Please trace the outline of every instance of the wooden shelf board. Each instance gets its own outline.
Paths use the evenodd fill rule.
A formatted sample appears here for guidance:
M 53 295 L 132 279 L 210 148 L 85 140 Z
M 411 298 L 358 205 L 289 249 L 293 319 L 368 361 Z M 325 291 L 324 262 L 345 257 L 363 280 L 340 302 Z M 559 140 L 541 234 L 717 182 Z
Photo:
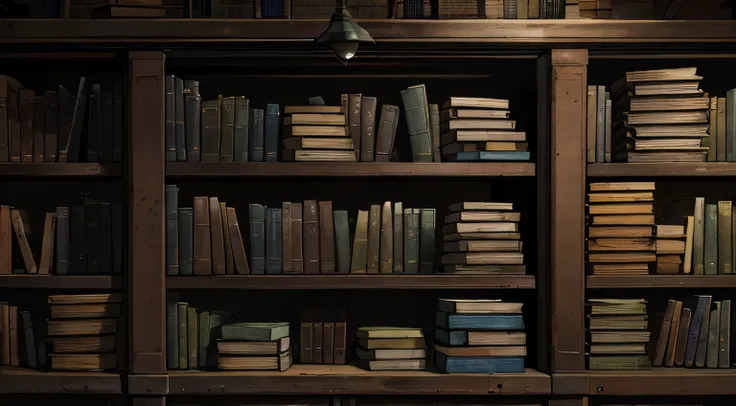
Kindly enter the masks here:
M 430 275 L 387 275 L 248 275 L 226 276 L 173 276 L 167 277 L 167 288 L 174 290 L 203 289 L 241 289 L 264 290 L 352 289 L 534 289 L 536 285 L 535 275 L 446 275 L 442 274 Z
M 112 177 L 121 176 L 122 172 L 122 164 L 76 163 L 0 163 L 0 177 L 32 177 L 36 178 L 51 177 Z
M 587 277 L 587 288 L 697 288 L 736 288 L 736 275 L 671 275 L 611 276 L 591 275 Z
M 677 396 L 728 395 L 736 395 L 736 369 L 674 368 L 655 368 L 650 371 L 589 371 L 569 373 L 553 373 L 553 383 L 555 394 L 564 395 L 605 395 L 628 396 L 662 396 L 666 395 Z
M 250 163 L 167 163 L 167 176 L 179 178 L 190 177 L 403 177 L 479 177 L 502 176 L 535 176 L 535 164 L 511 162 L 507 163 L 433 163 L 391 162 L 383 163 L 379 162 L 361 163 L 327 163 L 254 162 Z
M 736 43 L 736 28 L 730 20 L 674 21 L 574 20 L 400 20 L 357 20 L 378 43 L 389 42 L 465 42 L 507 44 L 573 45 L 622 44 L 704 43 Z M 327 20 L 282 20 L 188 19 L 74 20 L 52 19 L 44 20 L 20 19 L 8 20 L 0 20 L 0 31 L 7 43 L 140 43 L 149 42 L 169 44 L 180 42 L 199 42 L 213 45 L 219 42 L 312 42 L 327 26 Z
M 348 365 L 295 365 L 285 372 L 265 371 L 255 372 L 237 372 L 169 371 L 169 393 L 181 395 L 202 394 L 273 394 L 328 395 L 359 395 L 363 394 L 390 395 L 486 395 L 493 394 L 516 395 L 541 395 L 550 393 L 551 380 L 548 375 L 529 369 L 523 374 L 444 374 L 425 371 L 393 371 L 371 372 Z
M 659 177 L 706 176 L 736 176 L 736 162 L 699 162 L 697 163 L 599 163 L 587 165 L 587 177 Z
M 115 373 L 91 372 L 43 372 L 29 369 L 10 367 L 1 367 L 0 372 L 0 394 L 18 393 L 23 394 L 121 394 L 121 378 L 119 374 Z
M 23 274 L 13 274 L 11 275 L 0 275 L 0 288 L 32 288 L 62 290 L 89 289 L 120 289 L 122 286 L 122 279 L 120 276 L 102 275 L 45 275 Z

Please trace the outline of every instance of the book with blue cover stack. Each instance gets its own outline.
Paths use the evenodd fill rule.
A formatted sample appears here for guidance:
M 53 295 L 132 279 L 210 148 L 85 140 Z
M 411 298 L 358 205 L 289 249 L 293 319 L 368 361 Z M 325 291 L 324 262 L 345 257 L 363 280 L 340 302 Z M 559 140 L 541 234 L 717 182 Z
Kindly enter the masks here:
M 523 303 L 504 302 L 494 299 L 439 299 L 436 317 L 435 349 L 437 366 L 442 372 L 453 373 L 523 373 L 526 353 L 526 340 L 522 310 Z
M 451 97 L 442 107 L 440 114 L 440 133 L 441 153 L 446 161 L 466 162 L 471 161 L 530 161 L 530 156 L 525 132 L 517 130 L 517 124 L 515 120 L 510 119 L 509 100 L 501 99 L 470 97 Z

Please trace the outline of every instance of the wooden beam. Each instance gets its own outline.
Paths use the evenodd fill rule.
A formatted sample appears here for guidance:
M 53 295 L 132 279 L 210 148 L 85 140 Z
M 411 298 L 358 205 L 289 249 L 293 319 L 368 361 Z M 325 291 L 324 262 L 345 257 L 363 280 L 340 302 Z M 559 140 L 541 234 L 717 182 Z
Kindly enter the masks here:
M 585 126 L 588 50 L 553 50 L 551 54 L 551 241 L 552 367 L 554 372 L 585 370 L 584 333 L 584 243 L 585 161 Z
M 537 187 L 536 191 L 537 211 L 537 289 L 538 296 L 537 305 L 538 351 L 537 360 L 539 369 L 546 372 L 550 372 L 551 304 L 550 294 L 551 280 L 548 268 L 551 258 L 550 242 L 551 236 L 550 218 L 551 214 L 551 154 L 550 124 L 551 56 L 548 52 L 537 60 L 537 172 L 536 179 Z
M 129 57 L 129 81 L 130 94 L 128 99 L 129 179 L 130 185 L 128 197 L 129 217 L 129 245 L 128 267 L 129 275 L 130 327 L 132 363 L 130 372 L 148 374 L 165 373 L 165 308 L 164 189 L 165 177 L 164 154 L 164 54 L 160 52 L 130 52 Z

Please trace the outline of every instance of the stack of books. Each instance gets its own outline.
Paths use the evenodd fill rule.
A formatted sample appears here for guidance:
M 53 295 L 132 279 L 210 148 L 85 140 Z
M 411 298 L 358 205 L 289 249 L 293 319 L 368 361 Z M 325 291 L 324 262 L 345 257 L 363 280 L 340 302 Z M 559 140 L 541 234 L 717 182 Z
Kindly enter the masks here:
M 733 315 L 731 308 L 731 300 L 713 301 L 711 295 L 700 295 L 688 298 L 684 301 L 669 300 L 662 322 L 660 326 L 652 361 L 653 366 L 658 367 L 664 366 L 671 367 L 676 366 L 718 368 L 731 368 L 731 342 L 730 327 Z
M 0 365 L 44 370 L 47 365 L 47 355 L 42 332 L 38 328 L 34 328 L 32 316 L 29 311 L 20 310 L 18 306 L 5 302 L 0 302 L 0 343 L 2 347 L 0 354 Z
M 709 147 L 700 144 L 708 135 L 710 100 L 699 87 L 699 82 L 703 77 L 696 75 L 696 68 L 679 68 L 656 70 L 627 72 L 625 76 L 611 85 L 611 98 L 615 107 L 613 113 L 614 121 L 622 124 L 615 126 L 613 132 L 612 153 L 616 155 L 617 149 L 622 151 L 621 157 L 615 156 L 613 161 L 620 160 L 631 162 L 705 162 Z
M 123 342 L 115 335 L 119 332 L 118 325 L 118 319 L 121 315 L 122 295 L 118 293 L 106 293 L 108 294 L 52 295 L 47 298 L 50 305 L 50 318 L 48 322 L 48 340 L 53 348 L 49 355 L 52 370 L 94 371 L 113 370 L 117 369 L 116 341 Z
M 647 314 L 646 301 L 642 299 L 597 299 L 589 301 L 590 311 L 590 333 L 589 370 L 645 370 L 650 369 L 651 365 L 647 350 L 647 345 L 650 340 L 650 333 L 647 329 Z
M 275 370 L 283 372 L 290 368 L 292 364 L 292 357 L 288 323 L 234 323 L 221 326 L 222 339 L 217 342 L 217 358 L 219 370 Z
M 451 97 L 442 107 L 440 114 L 441 152 L 447 161 L 528 161 L 530 157 L 525 133 L 516 131 L 516 121 L 510 119 L 509 100 L 500 99 L 465 97 Z
M 461 202 L 449 206 L 450 214 L 445 217 L 445 224 L 442 229 L 445 253 L 442 258 L 445 273 L 502 273 L 525 274 L 525 268 L 519 229 L 520 213 L 513 211 L 513 203 L 475 202 Z
M 657 256 L 656 261 L 656 274 L 667 274 L 690 273 L 692 261 L 688 258 L 692 255 L 692 238 L 693 216 L 686 216 L 687 225 L 656 225 L 656 252 Z M 690 250 L 686 250 L 686 243 L 690 245 Z M 683 256 L 688 257 L 686 261 L 683 260 Z M 686 234 L 686 230 L 689 230 L 690 234 Z
M 330 162 L 356 162 L 355 148 L 361 148 L 354 145 L 353 140 L 346 132 L 346 117 L 341 106 L 327 106 L 307 105 L 305 106 L 286 106 L 284 112 L 283 160 L 301 162 L 308 161 L 319 162 L 323 161 Z
M 653 192 L 655 188 L 654 182 L 623 182 L 619 183 L 590 183 L 588 211 L 588 261 L 592 266 L 593 275 L 644 275 L 649 273 L 649 263 L 656 262 L 656 246 L 654 238 L 654 215 Z
M 526 354 L 526 339 L 522 311 L 522 303 L 501 302 L 500 300 L 487 300 L 441 299 L 438 303 L 436 339 L 435 349 L 437 365 L 440 370 L 451 373 L 505 373 L 524 372 L 524 358 Z
M 362 366 L 372 371 L 383 370 L 423 370 L 426 366 L 426 351 L 425 340 L 421 329 L 417 328 L 395 327 L 360 327 L 356 333 L 357 341 L 356 352 Z

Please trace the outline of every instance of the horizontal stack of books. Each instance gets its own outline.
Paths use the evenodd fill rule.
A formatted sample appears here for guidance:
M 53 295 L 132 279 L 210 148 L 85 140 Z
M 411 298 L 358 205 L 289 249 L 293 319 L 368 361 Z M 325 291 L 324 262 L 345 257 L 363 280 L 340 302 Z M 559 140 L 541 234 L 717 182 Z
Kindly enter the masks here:
M 684 301 L 669 300 L 659 331 L 652 362 L 652 366 L 715 368 L 732 368 L 731 337 L 730 325 L 735 321 L 731 306 L 731 300 L 713 301 L 711 295 L 701 295 L 688 298 Z
M 516 131 L 516 121 L 510 119 L 509 100 L 501 99 L 466 97 L 452 97 L 442 107 L 440 114 L 440 124 L 442 155 L 447 161 L 528 161 L 530 157 L 525 133 Z
M 292 364 L 292 357 L 288 323 L 234 323 L 221 326 L 222 339 L 217 342 L 217 358 L 218 368 L 222 370 L 275 370 L 283 372 L 290 368 Z
M 656 225 L 656 274 L 669 274 L 690 273 L 692 263 L 689 258 L 692 253 L 692 229 L 694 221 L 692 216 L 686 217 L 687 225 Z M 690 248 L 689 251 L 685 248 L 688 244 Z M 685 234 L 687 229 L 690 234 Z M 682 260 L 684 255 L 686 260 Z
M 647 350 L 647 345 L 650 340 L 650 333 L 647 329 L 647 316 L 646 301 L 642 299 L 595 299 L 589 301 L 590 310 L 589 323 L 590 336 L 589 369 L 594 370 L 646 370 L 651 369 L 651 365 Z
M 323 161 L 330 162 L 356 162 L 356 155 L 353 140 L 346 132 L 346 117 L 341 106 L 286 106 L 284 111 L 283 160 L 300 162 L 309 161 L 319 162 Z
M 513 203 L 475 202 L 461 202 L 449 206 L 450 214 L 446 216 L 443 228 L 444 250 L 442 261 L 445 273 L 503 273 L 524 274 L 526 270 L 519 230 L 520 212 L 513 212 Z
M 372 371 L 389 370 L 423 370 L 426 366 L 426 349 L 424 336 L 421 329 L 400 327 L 360 327 L 356 333 L 357 343 L 356 352 L 362 366 Z
M 437 366 L 442 371 L 452 373 L 524 373 L 524 358 L 526 354 L 526 339 L 522 311 L 522 303 L 501 302 L 500 300 L 490 300 L 442 299 L 438 301 L 436 340 L 435 348 Z
M 48 322 L 48 340 L 52 346 L 52 351 L 49 355 L 52 370 L 96 371 L 107 370 L 115 370 L 117 366 L 116 341 L 122 342 L 119 337 L 125 337 L 124 333 L 119 335 L 118 320 L 121 314 L 122 302 L 122 296 L 116 292 L 107 294 L 59 295 L 52 295 L 47 298 L 50 305 L 50 318 Z
M 641 275 L 649 273 L 649 263 L 653 263 L 657 260 L 654 236 L 654 215 L 653 192 L 655 188 L 654 182 L 632 182 L 612 183 L 591 183 L 589 187 L 588 222 L 588 261 L 592 266 L 592 272 L 596 275 L 616 274 Z

